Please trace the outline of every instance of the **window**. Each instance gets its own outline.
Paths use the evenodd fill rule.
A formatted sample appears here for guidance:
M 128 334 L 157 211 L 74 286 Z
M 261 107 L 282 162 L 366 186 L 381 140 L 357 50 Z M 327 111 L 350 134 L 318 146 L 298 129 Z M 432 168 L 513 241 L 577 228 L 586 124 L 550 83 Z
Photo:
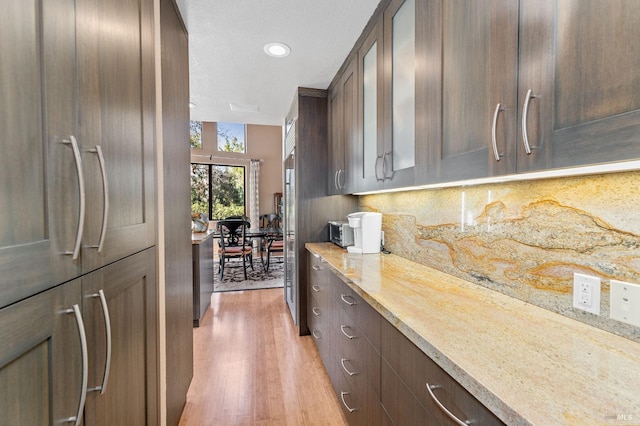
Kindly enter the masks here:
M 198 121 L 190 121 L 190 148 L 202 149 L 202 122 Z
M 236 123 L 217 122 L 217 147 L 218 151 L 246 153 L 245 132 L 246 124 Z
M 241 166 L 213 165 L 204 164 L 191 164 L 191 190 L 192 212 L 197 213 L 207 213 L 210 220 L 217 220 L 232 216 L 245 216 L 245 168 Z

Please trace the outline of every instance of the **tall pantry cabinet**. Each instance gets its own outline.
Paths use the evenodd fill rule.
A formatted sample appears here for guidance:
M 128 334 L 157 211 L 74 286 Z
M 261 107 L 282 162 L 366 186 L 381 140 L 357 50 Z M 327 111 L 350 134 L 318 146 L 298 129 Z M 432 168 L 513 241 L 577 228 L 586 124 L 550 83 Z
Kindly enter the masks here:
M 10 424 L 52 424 L 60 422 L 94 424 L 157 424 L 156 311 L 154 161 L 154 89 L 153 0 L 81 0 L 19 1 L 0 0 L 0 145 L 0 325 L 0 413 Z

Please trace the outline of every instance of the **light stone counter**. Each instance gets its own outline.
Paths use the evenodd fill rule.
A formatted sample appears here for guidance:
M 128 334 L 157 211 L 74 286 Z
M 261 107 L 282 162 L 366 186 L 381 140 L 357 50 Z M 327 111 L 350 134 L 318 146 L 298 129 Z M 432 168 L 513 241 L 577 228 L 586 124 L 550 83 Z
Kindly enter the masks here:
M 396 256 L 382 254 L 354 255 L 330 243 L 307 243 L 306 248 L 322 257 L 337 274 L 381 314 L 488 408 L 509 425 L 623 425 L 640 424 L 640 344 L 519 300 Z
M 198 233 L 194 232 L 192 232 L 192 244 L 201 244 L 203 243 L 214 236 L 214 230 L 210 229 L 205 232 Z

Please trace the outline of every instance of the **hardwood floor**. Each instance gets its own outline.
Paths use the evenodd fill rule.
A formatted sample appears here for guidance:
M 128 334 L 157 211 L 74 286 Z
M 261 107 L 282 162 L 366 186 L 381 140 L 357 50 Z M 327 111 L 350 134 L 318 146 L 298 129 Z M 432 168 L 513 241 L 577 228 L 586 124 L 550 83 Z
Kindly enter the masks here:
M 230 425 L 340 425 L 347 424 L 311 336 L 298 337 L 282 295 L 282 288 L 239 292 L 213 293 L 211 306 L 205 314 L 200 327 L 194 329 L 194 376 L 187 395 L 187 402 L 180 421 L 179 426 Z

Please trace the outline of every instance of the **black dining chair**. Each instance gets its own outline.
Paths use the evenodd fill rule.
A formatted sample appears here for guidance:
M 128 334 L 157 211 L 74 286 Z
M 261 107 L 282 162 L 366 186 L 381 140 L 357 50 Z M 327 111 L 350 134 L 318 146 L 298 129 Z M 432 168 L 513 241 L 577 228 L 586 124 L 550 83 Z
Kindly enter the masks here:
M 260 249 L 261 260 L 265 271 L 268 271 L 273 254 L 278 253 L 283 253 L 284 244 L 283 241 L 281 227 L 281 219 L 279 215 L 275 214 L 264 214 L 260 216 L 260 228 L 266 232 L 265 236 L 263 237 Z M 265 261 L 264 254 L 266 254 L 266 259 Z
M 219 255 L 220 263 L 219 267 L 220 277 L 222 281 L 225 267 L 230 267 L 229 261 L 233 259 L 237 259 L 241 260 L 244 274 L 244 279 L 247 280 L 247 268 L 250 267 L 253 271 L 253 251 L 251 241 L 246 239 L 246 232 L 249 226 L 249 222 L 241 219 L 234 219 L 226 220 L 218 220 L 217 227 L 220 234 L 219 243 Z

